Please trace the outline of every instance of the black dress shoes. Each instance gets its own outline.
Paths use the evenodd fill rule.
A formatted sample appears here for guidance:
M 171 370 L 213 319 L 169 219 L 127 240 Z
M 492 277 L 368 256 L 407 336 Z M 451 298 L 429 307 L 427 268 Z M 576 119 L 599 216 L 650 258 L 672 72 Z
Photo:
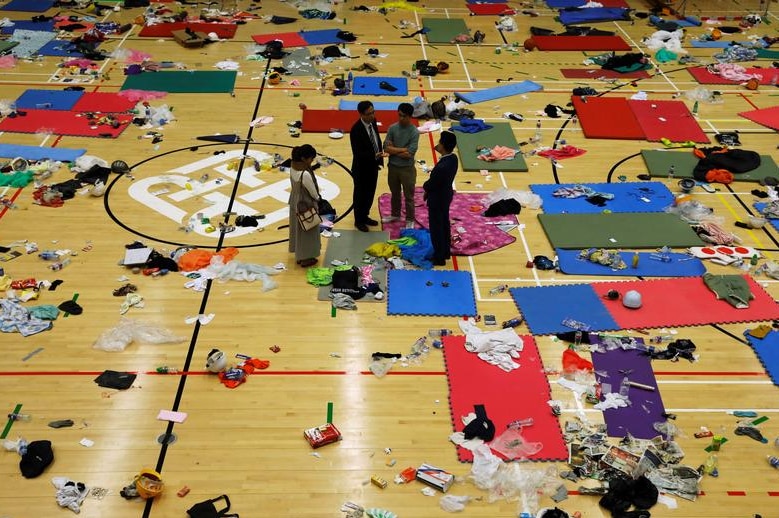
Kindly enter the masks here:
M 356 223 L 355 226 L 359 231 L 364 232 L 369 232 L 369 230 L 368 226 L 364 223 Z
M 376 220 L 369 218 L 364 222 L 369 226 L 378 226 L 379 224 L 380 223 Z

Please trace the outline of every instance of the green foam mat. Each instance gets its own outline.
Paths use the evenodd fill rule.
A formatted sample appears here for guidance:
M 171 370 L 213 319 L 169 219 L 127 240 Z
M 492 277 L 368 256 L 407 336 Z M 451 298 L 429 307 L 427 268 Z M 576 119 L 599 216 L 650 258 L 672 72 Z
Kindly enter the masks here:
M 0 55 L 4 55 L 8 53 L 15 47 L 20 44 L 18 42 L 14 41 L 0 41 Z
M 122 90 L 135 89 L 149 91 L 162 91 L 170 93 L 228 93 L 234 90 L 237 72 L 233 71 L 168 71 L 166 72 L 148 72 L 128 76 L 122 86 Z
M 470 34 L 470 31 L 462 18 L 422 18 L 422 24 L 424 28 L 430 29 L 426 36 L 428 43 L 451 43 L 458 34 Z
M 333 260 L 348 261 L 349 265 L 363 266 L 362 260 L 365 250 L 371 245 L 377 242 L 386 242 L 389 238 L 389 233 L 384 231 L 363 232 L 355 230 L 338 230 L 341 236 L 328 238 L 323 267 L 330 267 Z M 386 292 L 386 269 L 373 269 L 373 276 L 380 285 L 381 289 Z M 325 301 L 330 300 L 329 294 L 331 286 L 323 286 L 318 289 L 317 300 Z M 384 300 L 377 301 L 370 293 L 357 302 L 383 302 Z
M 674 177 L 679 178 L 692 178 L 694 169 L 699 160 L 691 151 L 642 150 L 641 153 L 651 177 L 668 177 L 668 172 L 671 166 L 674 165 Z M 761 155 L 761 166 L 749 172 L 734 175 L 734 181 L 758 182 L 769 176 L 779 178 L 779 168 L 773 158 L 769 155 Z
M 768 59 L 775 60 L 779 59 L 779 50 L 761 49 L 757 49 L 757 59 Z
M 580 249 L 592 247 L 601 248 L 625 248 L 646 249 L 663 247 L 682 248 L 705 245 L 688 224 L 675 214 L 661 213 L 601 213 L 599 214 L 539 214 L 538 218 L 552 246 L 556 248 L 571 249 Z
M 483 169 L 489 171 L 516 172 L 528 172 L 528 167 L 521 153 L 517 153 L 513 160 L 505 160 L 490 162 L 479 160 L 477 149 L 483 147 L 491 148 L 498 145 L 519 149 L 519 145 L 509 123 L 501 122 L 496 122 L 491 129 L 473 133 L 454 132 L 457 137 L 457 146 L 463 171 L 479 171 Z

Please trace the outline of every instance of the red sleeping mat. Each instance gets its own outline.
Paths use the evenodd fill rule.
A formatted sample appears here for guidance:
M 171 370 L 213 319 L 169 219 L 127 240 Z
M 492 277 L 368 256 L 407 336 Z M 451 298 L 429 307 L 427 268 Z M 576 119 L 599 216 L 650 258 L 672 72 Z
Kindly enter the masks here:
M 632 48 L 619 36 L 565 36 L 558 35 L 554 36 L 533 36 L 532 39 L 536 44 L 539 50 L 552 51 L 573 51 L 577 50 L 586 51 L 607 51 L 611 50 L 616 51 L 628 51 Z
M 121 134 L 132 120 L 132 115 L 115 115 L 116 119 L 121 122 L 118 128 L 113 128 L 109 125 L 96 125 L 82 113 L 70 111 L 36 110 L 27 110 L 26 115 L 13 118 L 6 117 L 0 124 L 0 131 L 16 133 L 36 133 L 40 131 L 46 131 L 56 135 L 115 138 Z
M 308 42 L 297 32 L 286 32 L 284 33 L 271 33 L 267 34 L 253 35 L 252 38 L 257 44 L 266 44 L 268 41 L 277 40 L 283 41 L 284 47 L 292 47 L 309 46 Z
M 613 79 L 642 79 L 651 77 L 647 71 L 643 70 L 625 73 L 620 73 L 612 70 L 579 68 L 581 69 L 561 69 L 562 76 L 569 79 L 596 79 L 600 78 Z
M 564 461 L 568 459 L 567 447 L 563 438 L 558 418 L 554 416 L 547 402 L 551 399 L 551 391 L 537 347 L 532 336 L 522 335 L 524 347 L 517 362 L 521 367 L 508 373 L 479 359 L 477 355 L 465 350 L 465 336 L 448 336 L 443 339 L 443 348 L 449 387 L 449 400 L 452 423 L 455 431 L 461 431 L 465 428 L 461 418 L 474 411 L 474 405 L 484 405 L 488 417 L 496 427 L 495 438 L 505 431 L 508 424 L 518 419 L 533 418 L 533 425 L 522 428 L 522 438 L 529 443 L 541 442 L 543 446 L 539 452 L 527 457 L 534 461 Z M 473 456 L 471 451 L 458 446 L 457 451 L 460 462 L 472 462 Z
M 643 131 L 648 141 L 660 141 L 664 137 L 674 142 L 680 142 L 691 141 L 699 143 L 707 143 L 711 142 L 683 101 L 643 101 L 629 100 L 628 103 Z
M 173 31 L 189 29 L 195 32 L 202 32 L 208 34 L 212 32 L 216 33 L 220 39 L 231 39 L 235 36 L 237 29 L 237 24 L 228 23 L 188 22 L 171 22 L 144 26 L 137 36 L 142 37 L 152 37 L 161 38 L 166 37 L 173 38 Z
M 133 109 L 136 103 L 123 96 L 116 93 L 106 92 L 88 92 L 83 94 L 72 108 L 72 111 L 79 112 L 119 113 L 129 111 Z
M 714 293 L 708 288 L 700 277 L 693 277 L 636 281 L 592 283 L 592 289 L 600 296 L 606 308 L 621 329 L 635 329 L 705 325 L 712 323 L 732 323 L 758 321 L 769 321 L 779 318 L 779 306 L 767 292 L 748 275 L 744 275 L 755 298 L 749 302 L 749 308 L 737 309 L 725 301 L 717 299 Z M 612 301 L 606 297 L 607 292 L 613 289 L 623 293 L 629 290 L 636 290 L 642 295 L 642 307 L 637 310 L 624 307 L 620 300 Z
M 506 4 L 490 3 L 484 4 L 468 4 L 467 6 L 471 13 L 471 15 L 512 15 L 517 14 L 515 10 Z
M 779 106 L 775 106 L 770 108 L 741 112 L 738 115 L 769 128 L 779 131 Z
M 726 79 L 716 74 L 711 73 L 704 67 L 690 67 L 686 69 L 696 80 L 699 84 L 739 84 L 746 81 L 734 81 Z M 745 73 L 750 74 L 759 74 L 763 76 L 759 83 L 762 85 L 769 85 L 774 77 L 779 76 L 779 70 L 762 68 L 751 67 L 745 69 Z
M 302 123 L 302 131 L 307 132 L 330 132 L 334 130 L 340 130 L 345 134 L 349 132 L 351 128 L 360 116 L 356 110 L 327 110 L 307 109 L 303 110 Z M 378 128 L 380 133 L 386 133 L 390 125 L 398 121 L 398 116 L 396 111 L 388 110 L 380 110 L 375 112 Z
M 578 96 L 574 96 L 572 100 L 584 135 L 588 138 L 625 139 L 645 140 L 645 134 L 629 105 L 627 99 L 622 97 L 588 97 L 586 103 Z

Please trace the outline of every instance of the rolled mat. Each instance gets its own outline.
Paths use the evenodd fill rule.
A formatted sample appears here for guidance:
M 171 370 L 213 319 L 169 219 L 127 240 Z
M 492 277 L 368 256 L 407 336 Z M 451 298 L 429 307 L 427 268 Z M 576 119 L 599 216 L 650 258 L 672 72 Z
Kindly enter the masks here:
M 601 353 L 596 352 L 592 353 L 593 366 L 600 384 L 609 384 L 612 392 L 619 392 L 623 380 L 626 376 L 629 381 L 653 387 L 654 391 L 630 386 L 628 393 L 629 405 L 623 408 L 607 409 L 603 411 L 608 435 L 612 437 L 623 437 L 629 433 L 634 437 L 640 439 L 651 439 L 661 434 L 653 428 L 654 423 L 667 421 L 663 414 L 665 410 L 651 364 L 650 357 L 635 349 L 625 350 L 619 348 Z M 596 344 L 602 342 L 597 334 L 590 334 L 590 344 Z M 637 337 L 636 341 L 643 343 L 643 339 Z
M 301 129 L 305 132 L 329 133 L 335 130 L 342 132 L 348 139 L 348 133 L 352 127 L 359 118 L 359 114 L 355 111 L 305 109 L 302 113 L 302 125 Z M 375 111 L 375 115 L 378 127 L 380 133 L 386 133 L 390 125 L 398 121 L 397 111 Z
M 529 443 L 539 442 L 544 445 L 539 452 L 527 458 L 532 461 L 562 461 L 568 459 L 568 453 L 557 416 L 553 415 L 547 402 L 551 399 L 551 391 L 537 346 L 532 336 L 522 335 L 523 349 L 517 362 L 521 367 L 508 373 L 498 367 L 480 360 L 477 355 L 465 350 L 465 336 L 448 336 L 443 338 L 443 350 L 449 388 L 449 400 L 452 424 L 455 431 L 463 431 L 464 425 L 461 418 L 474 411 L 474 405 L 484 405 L 489 419 L 494 423 L 497 436 L 504 431 L 509 423 L 518 419 L 533 418 L 533 425 L 522 428 L 522 438 Z M 457 446 L 458 459 L 462 462 L 473 462 L 472 451 Z
M 530 92 L 543 90 L 543 86 L 530 80 L 526 80 L 518 83 L 512 83 L 497 87 L 489 88 L 472 92 L 455 92 L 456 97 L 470 104 L 478 103 Z

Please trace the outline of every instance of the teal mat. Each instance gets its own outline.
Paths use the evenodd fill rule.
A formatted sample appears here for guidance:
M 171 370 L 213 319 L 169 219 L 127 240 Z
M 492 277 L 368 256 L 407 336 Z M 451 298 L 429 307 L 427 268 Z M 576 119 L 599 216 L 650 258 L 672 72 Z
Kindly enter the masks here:
M 519 145 L 509 123 L 501 122 L 492 123 L 493 128 L 475 133 L 467 133 L 455 132 L 457 139 L 457 147 L 463 171 L 479 171 L 483 169 L 489 171 L 516 172 L 528 172 L 528 167 L 521 153 L 517 153 L 513 160 L 504 160 L 492 162 L 488 162 L 478 159 L 477 149 L 483 147 L 491 148 L 498 145 L 519 149 Z
M 641 150 L 641 153 L 651 177 L 668 177 L 668 172 L 671 166 L 674 165 L 674 177 L 679 178 L 692 178 L 694 168 L 700 160 L 690 151 Z M 773 158 L 769 155 L 761 155 L 761 165 L 757 168 L 748 172 L 734 175 L 734 181 L 758 182 L 769 176 L 779 178 L 779 168 Z
M 668 246 L 672 248 L 682 248 L 705 245 L 702 241 L 687 223 L 675 214 L 661 213 L 603 213 L 599 214 L 539 214 L 538 218 L 553 248 L 571 249 L 598 248 L 627 248 L 644 249 Z
M 779 59 L 779 50 L 761 49 L 757 49 L 757 59 L 768 59 L 775 60 Z
M 422 18 L 422 24 L 424 28 L 430 29 L 426 36 L 428 43 L 451 43 L 454 38 L 460 34 L 470 34 L 470 31 L 466 25 L 464 20 L 460 18 Z
M 162 91 L 170 93 L 228 93 L 234 90 L 237 72 L 233 71 L 169 71 L 165 72 L 146 72 L 136 75 L 128 76 L 122 86 L 122 90 L 135 89 L 149 91 Z

